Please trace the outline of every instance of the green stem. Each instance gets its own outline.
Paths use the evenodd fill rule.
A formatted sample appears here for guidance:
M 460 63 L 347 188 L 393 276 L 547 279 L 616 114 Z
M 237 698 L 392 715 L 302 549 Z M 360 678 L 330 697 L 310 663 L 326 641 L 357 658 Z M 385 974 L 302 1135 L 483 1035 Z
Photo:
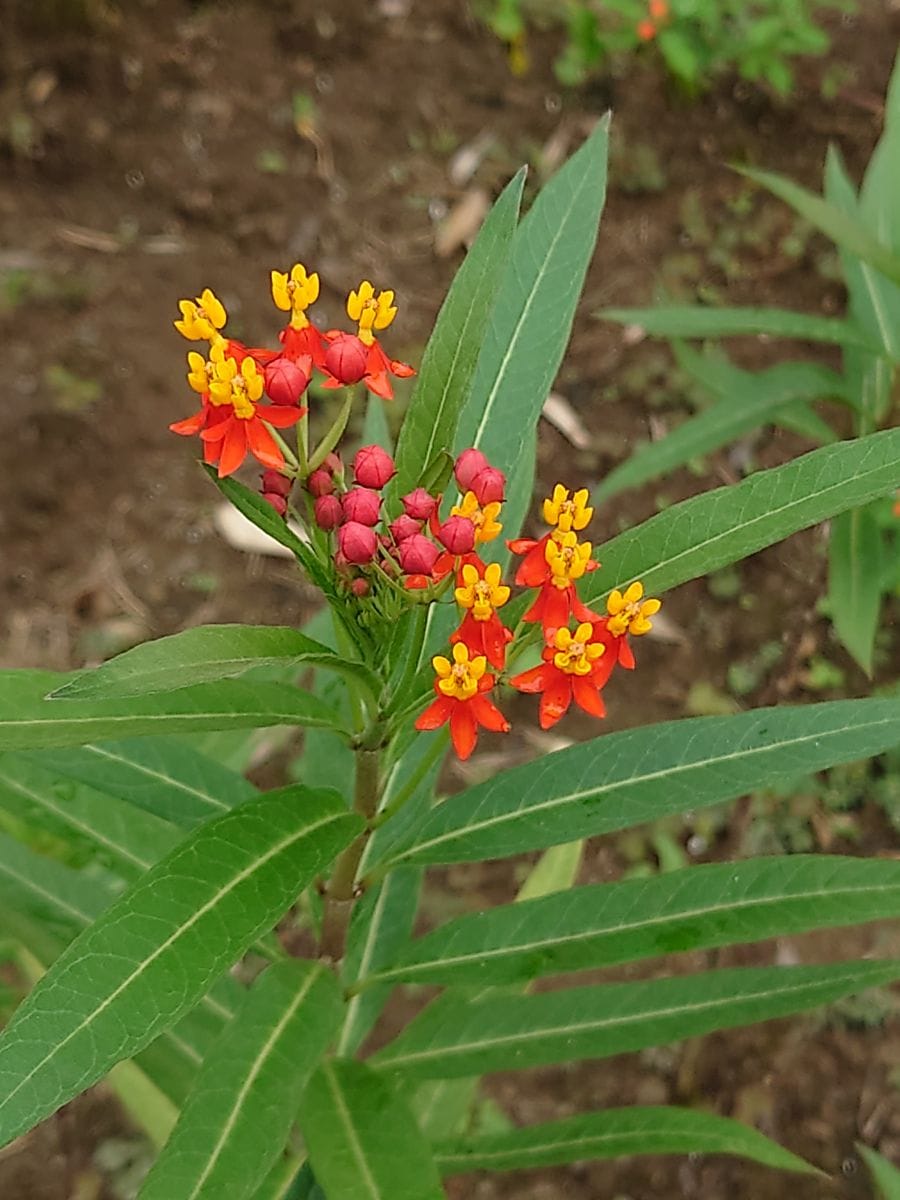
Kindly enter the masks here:
M 352 410 L 354 394 L 352 389 L 348 389 L 346 397 L 337 417 L 333 424 L 309 458 L 308 469 L 310 473 L 321 466 L 327 456 L 334 450 L 344 433 Z
M 266 423 L 266 427 L 281 450 L 287 463 L 296 472 L 299 466 L 297 458 L 278 431 L 278 430 Z
M 308 460 L 308 436 L 309 424 L 307 411 L 303 415 L 297 425 L 298 478 L 302 481 L 306 479 L 309 473 Z
M 372 822 L 372 828 L 377 829 L 399 812 L 412 797 L 430 770 L 446 751 L 448 737 L 445 730 L 436 734 L 429 749 L 423 756 L 416 768 L 396 794 L 378 813 Z

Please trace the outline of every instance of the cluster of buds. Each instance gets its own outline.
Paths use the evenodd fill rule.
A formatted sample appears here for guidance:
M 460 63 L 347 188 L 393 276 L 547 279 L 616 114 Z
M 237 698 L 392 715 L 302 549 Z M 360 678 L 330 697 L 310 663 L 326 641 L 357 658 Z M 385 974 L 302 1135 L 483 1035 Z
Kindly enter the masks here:
M 670 9 L 668 0 L 649 0 L 647 15 L 637 23 L 636 34 L 641 41 L 651 41 L 656 37 L 662 27 L 670 19 Z

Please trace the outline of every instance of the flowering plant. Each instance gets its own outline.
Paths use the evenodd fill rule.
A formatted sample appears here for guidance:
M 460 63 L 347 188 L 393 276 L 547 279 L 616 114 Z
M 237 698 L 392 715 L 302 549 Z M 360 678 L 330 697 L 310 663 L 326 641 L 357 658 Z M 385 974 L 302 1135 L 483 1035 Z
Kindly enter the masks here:
M 410 367 L 388 356 L 395 295 L 364 282 L 347 299 L 354 330 L 318 330 L 311 314 L 320 282 L 301 265 L 272 275 L 273 301 L 288 317 L 277 351 L 248 347 L 228 337 L 225 310 L 210 290 L 182 303 L 178 331 L 193 342 L 187 376 L 201 409 L 172 428 L 199 441 L 208 474 L 244 515 L 288 548 L 325 603 L 307 628 L 208 625 L 137 647 L 94 670 L 63 676 L 33 670 L 0 674 L 0 809 L 16 816 L 0 845 L 4 919 L 36 984 L 0 1038 L 0 1137 L 7 1143 L 105 1075 L 162 1149 L 140 1192 L 141 1200 L 272 1200 L 282 1197 L 430 1199 L 444 1195 L 442 1176 L 639 1153 L 722 1151 L 801 1173 L 816 1169 L 751 1127 L 701 1109 L 643 1105 L 584 1112 L 543 1124 L 472 1131 L 482 1074 L 616 1054 L 807 1009 L 900 975 L 893 959 L 716 969 L 544 990 L 542 980 L 589 969 L 898 914 L 900 863 L 825 856 L 706 864 L 648 878 L 574 887 L 585 839 L 738 796 L 763 784 L 880 752 L 900 740 L 900 701 L 865 699 L 672 722 L 599 736 L 487 776 L 438 802 L 440 768 L 448 738 L 460 760 L 473 755 L 480 732 L 505 734 L 514 692 L 548 730 L 573 706 L 602 719 L 607 685 L 635 665 L 634 646 L 651 629 L 659 593 L 900 485 L 900 431 L 869 434 L 678 505 L 594 549 L 585 532 L 595 515 L 588 491 L 562 480 L 544 501 L 536 537 L 520 535 L 532 488 L 537 419 L 564 351 L 604 201 L 607 128 L 604 121 L 518 220 L 522 173 L 505 188 L 455 279 L 430 338 L 395 448 L 389 443 L 380 406 Z M 543 853 L 516 900 L 413 934 L 426 868 Z M 305 730 L 300 782 L 261 792 L 240 771 L 243 731 L 278 725 Z M 310 440 L 308 381 L 316 371 L 345 396 L 315 446 Z M 398 986 L 429 984 L 442 989 L 410 1022 L 378 1024 Z M 346 450 L 350 410 L 369 391 L 366 444 Z M 250 458 L 263 467 L 256 490 L 234 478 Z M 200 748 L 185 733 L 225 734 Z

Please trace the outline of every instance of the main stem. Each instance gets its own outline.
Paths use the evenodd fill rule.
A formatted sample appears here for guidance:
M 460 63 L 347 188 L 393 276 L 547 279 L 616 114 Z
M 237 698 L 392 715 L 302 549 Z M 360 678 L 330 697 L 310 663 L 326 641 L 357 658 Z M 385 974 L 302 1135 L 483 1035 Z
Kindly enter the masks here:
M 335 962 L 342 958 L 345 949 L 346 933 L 353 904 L 357 896 L 355 887 L 358 868 L 371 832 L 371 823 L 377 812 L 380 799 L 380 756 L 378 750 L 361 747 L 356 750 L 356 763 L 354 797 L 354 809 L 366 820 L 366 827 L 354 841 L 339 856 L 326 890 L 320 949 L 321 956 Z

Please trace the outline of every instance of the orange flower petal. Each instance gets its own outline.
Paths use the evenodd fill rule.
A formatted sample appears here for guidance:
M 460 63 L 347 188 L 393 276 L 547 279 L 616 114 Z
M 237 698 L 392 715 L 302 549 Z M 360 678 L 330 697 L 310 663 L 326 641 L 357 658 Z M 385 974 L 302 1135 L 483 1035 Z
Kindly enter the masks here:
M 506 719 L 497 707 L 483 695 L 477 695 L 467 702 L 476 721 L 483 727 L 491 731 L 503 733 L 508 732 L 510 727 Z
M 515 688 L 524 693 L 538 693 L 543 691 L 551 678 L 547 664 L 541 664 L 511 678 L 509 682 Z
M 206 411 L 205 408 L 191 416 L 182 420 L 169 425 L 170 430 L 184 436 L 192 435 L 197 433 L 203 428 L 206 418 Z
M 571 677 L 557 670 L 557 678 L 551 681 L 542 694 L 540 706 L 540 724 L 542 729 L 548 729 L 558 722 L 567 711 L 571 702 L 572 694 Z
M 243 423 L 246 427 L 246 442 L 249 449 L 256 459 L 264 465 L 276 470 L 280 469 L 284 464 L 283 454 L 265 425 L 257 416 Z
M 225 423 L 225 434 L 218 466 L 218 474 L 221 479 L 230 475 L 240 467 L 246 458 L 248 447 L 246 426 L 249 422 L 233 418 Z
M 269 406 L 257 405 L 256 416 L 276 428 L 286 428 L 296 424 L 307 411 L 306 407 L 288 406 Z
M 419 715 L 414 724 L 416 729 L 422 731 L 434 730 L 442 726 L 450 717 L 453 707 L 453 700 L 448 697 L 441 696 L 435 700 Z
M 585 676 L 574 676 L 572 682 L 572 688 L 574 700 L 582 710 L 595 717 L 602 718 L 606 715 L 605 704 L 595 681 L 591 675 Z
M 450 725 L 451 737 L 457 756 L 464 761 L 468 759 L 476 746 L 477 738 L 477 726 L 474 716 L 469 707 L 469 702 L 456 700 L 450 718 Z

